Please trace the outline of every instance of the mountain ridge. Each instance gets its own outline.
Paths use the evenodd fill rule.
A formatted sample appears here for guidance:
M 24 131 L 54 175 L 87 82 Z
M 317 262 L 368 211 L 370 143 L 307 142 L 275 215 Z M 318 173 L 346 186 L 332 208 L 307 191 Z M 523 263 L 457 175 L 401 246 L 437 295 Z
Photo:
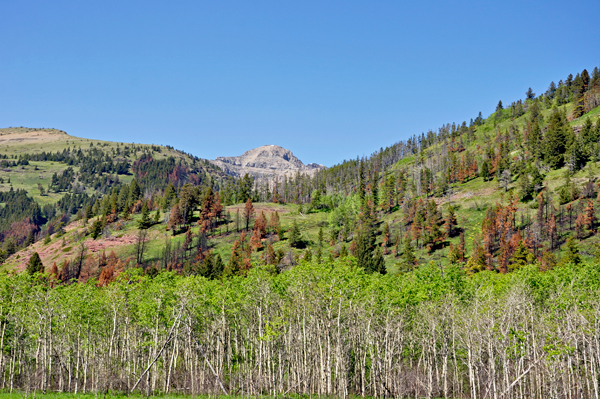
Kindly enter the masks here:
M 326 167 L 317 163 L 305 164 L 289 150 L 277 145 L 264 145 L 244 152 L 241 156 L 220 156 L 210 162 L 219 167 L 227 174 L 234 177 L 243 177 L 246 173 L 253 176 L 259 180 L 268 180 L 274 177 L 281 177 L 299 172 L 302 174 L 314 175 L 317 171 Z

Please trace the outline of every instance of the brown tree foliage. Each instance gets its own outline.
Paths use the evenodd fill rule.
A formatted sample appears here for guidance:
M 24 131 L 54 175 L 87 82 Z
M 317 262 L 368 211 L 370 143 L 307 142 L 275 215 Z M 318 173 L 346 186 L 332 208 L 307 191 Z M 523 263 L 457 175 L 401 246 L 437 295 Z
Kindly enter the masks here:
M 248 198 L 245 204 L 245 205 L 243 216 L 245 221 L 246 229 L 247 232 L 249 229 L 250 223 L 253 217 L 254 217 L 255 211 L 252 202 L 250 198 Z

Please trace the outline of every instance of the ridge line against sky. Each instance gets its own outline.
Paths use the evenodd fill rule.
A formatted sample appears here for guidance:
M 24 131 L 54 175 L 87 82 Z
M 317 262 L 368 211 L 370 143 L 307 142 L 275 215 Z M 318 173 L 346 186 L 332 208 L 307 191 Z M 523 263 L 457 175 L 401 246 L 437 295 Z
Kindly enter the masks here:
M 0 126 L 55 127 L 75 136 L 114 141 L 166 144 L 206 159 L 238 155 L 265 144 L 276 144 L 291 150 L 302 162 L 329 165 L 364 155 L 446 123 L 468 121 L 481 111 L 487 117 L 500 99 L 505 105 L 524 97 L 528 86 L 538 95 L 546 90 L 550 82 L 600 65 L 600 36 L 596 31 L 600 1 L 581 1 L 574 5 L 553 1 L 487 3 L 427 1 L 409 5 L 398 2 L 273 2 L 123 2 L 109 1 L 100 3 L 65 1 L 50 2 L 8 1 L 0 4 L 0 13 L 4 16 L 0 31 Z

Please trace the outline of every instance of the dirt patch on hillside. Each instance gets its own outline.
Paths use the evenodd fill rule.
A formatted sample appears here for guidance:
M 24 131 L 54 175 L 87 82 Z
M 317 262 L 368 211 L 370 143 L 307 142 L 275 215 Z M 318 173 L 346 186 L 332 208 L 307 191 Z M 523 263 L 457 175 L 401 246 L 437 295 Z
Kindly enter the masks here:
M 14 268 L 15 271 L 20 272 L 24 270 L 29 259 L 34 252 L 38 252 L 47 272 L 55 261 L 60 265 L 64 259 L 72 259 L 79 256 L 80 246 L 80 242 L 69 242 L 66 239 L 64 245 L 62 240 L 60 239 L 55 242 L 45 247 L 41 241 L 34 244 L 25 250 L 18 253 L 20 259 L 16 259 L 17 253 L 8 259 L 7 263 L 19 262 Z M 92 255 L 97 256 L 103 251 L 109 252 L 117 247 L 134 244 L 136 243 L 137 237 L 130 235 L 125 235 L 121 237 L 114 236 L 107 238 L 102 238 L 95 240 L 88 238 L 82 242 L 86 248 L 87 256 Z
M 289 210 L 283 208 L 279 208 L 275 205 L 267 205 L 253 204 L 254 208 L 256 214 L 260 215 L 260 212 L 271 213 L 278 212 L 281 214 L 289 213 Z M 239 209 L 242 214 L 246 206 L 244 204 L 232 205 L 234 206 L 227 207 L 227 211 L 233 214 Z
M 53 129 L 43 129 L 11 128 L 7 128 L 5 129 L 0 129 L 0 145 L 26 144 L 33 143 L 45 143 L 57 141 L 65 139 L 69 137 L 65 132 Z
M 467 200 L 471 198 L 477 197 L 485 199 L 487 197 L 491 196 L 497 189 L 491 188 L 480 189 L 482 190 L 460 192 L 453 194 L 449 198 L 446 196 L 442 198 L 434 198 L 434 200 L 438 206 L 449 202 L 453 202 L 461 200 Z

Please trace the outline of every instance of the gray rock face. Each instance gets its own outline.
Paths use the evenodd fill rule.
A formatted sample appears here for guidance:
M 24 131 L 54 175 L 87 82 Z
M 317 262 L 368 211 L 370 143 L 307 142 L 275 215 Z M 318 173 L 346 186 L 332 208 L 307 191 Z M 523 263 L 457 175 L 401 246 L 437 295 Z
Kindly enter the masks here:
M 218 157 L 211 162 L 222 169 L 226 173 L 235 177 L 242 177 L 247 173 L 259 180 L 270 180 L 276 177 L 280 178 L 286 175 L 290 176 L 297 173 L 313 175 L 317 171 L 324 168 L 325 166 L 313 163 L 306 165 L 299 159 L 293 155 L 291 151 L 276 145 L 265 145 L 245 152 L 243 155 L 234 157 Z

